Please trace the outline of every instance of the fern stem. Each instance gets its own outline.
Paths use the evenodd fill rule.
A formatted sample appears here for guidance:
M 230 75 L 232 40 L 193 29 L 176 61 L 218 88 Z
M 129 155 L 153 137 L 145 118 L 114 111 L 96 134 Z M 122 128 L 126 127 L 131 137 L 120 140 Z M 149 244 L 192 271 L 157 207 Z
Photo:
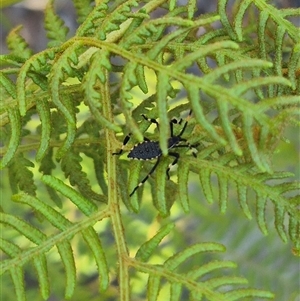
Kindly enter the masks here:
M 158 265 L 154 266 L 150 264 L 141 262 L 130 258 L 129 264 L 139 271 L 145 273 L 159 277 L 159 276 L 168 279 L 168 281 L 181 283 L 192 291 L 194 291 L 198 294 L 204 294 L 209 300 L 216 301 L 223 301 L 227 300 L 220 292 L 216 292 L 211 289 L 206 287 L 203 283 L 191 280 L 185 276 L 180 275 L 163 267 Z

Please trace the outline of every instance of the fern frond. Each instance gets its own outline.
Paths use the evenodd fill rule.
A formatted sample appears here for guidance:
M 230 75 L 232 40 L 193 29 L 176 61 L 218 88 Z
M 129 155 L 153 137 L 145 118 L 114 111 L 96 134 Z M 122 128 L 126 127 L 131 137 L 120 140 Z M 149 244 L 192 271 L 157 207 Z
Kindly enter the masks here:
M 30 241 L 37 245 L 45 241 L 46 237 L 46 235 L 42 232 L 36 228 L 25 222 L 20 219 L 19 219 L 14 216 L 8 214 L 2 213 L 0 213 L 0 222 L 13 228 L 23 235 Z
M 129 193 L 138 185 L 139 181 L 140 172 L 142 167 L 142 162 L 140 161 L 135 161 L 130 167 L 130 172 L 128 180 L 129 185 L 128 186 L 128 193 Z M 134 194 L 130 199 L 129 201 L 130 207 L 134 212 L 138 212 L 140 208 L 140 199 L 138 195 L 136 194 Z
M 39 70 L 39 76 L 45 79 L 44 74 L 48 74 L 50 70 L 51 66 L 48 61 L 52 61 L 55 56 L 57 49 L 53 49 L 48 49 L 36 55 L 34 55 L 24 63 L 19 72 L 16 83 L 17 94 L 17 98 L 20 112 L 21 116 L 25 116 L 27 109 L 32 106 L 31 98 L 36 90 L 27 92 L 25 88 L 26 86 L 26 77 L 32 74 L 36 74 L 36 71 Z M 40 79 L 39 83 L 44 83 L 46 82 Z M 43 89 L 48 89 L 43 85 L 40 87 Z
M 226 250 L 222 245 L 211 243 L 202 243 L 193 245 L 169 258 L 161 265 L 157 265 L 153 266 L 149 264 L 132 260 L 131 265 L 133 266 L 139 271 L 149 274 L 147 287 L 148 295 L 148 300 L 158 300 L 159 293 L 163 286 L 163 278 L 166 278 L 170 284 L 170 292 L 168 295 L 171 300 L 181 300 L 182 296 L 182 291 L 184 287 L 189 288 L 191 299 L 192 296 L 198 300 L 205 298 L 208 300 L 227 300 L 227 296 L 233 300 L 236 298 L 236 300 L 241 299 L 245 296 L 269 298 L 273 298 L 275 296 L 271 293 L 266 291 L 246 288 L 242 289 L 237 288 L 230 291 L 220 292 L 219 287 L 222 286 L 232 286 L 236 284 L 244 284 L 248 282 L 243 278 L 227 276 L 222 277 L 218 277 L 211 275 L 216 269 L 231 268 L 236 266 L 230 262 L 212 261 L 206 264 L 201 268 L 196 268 L 184 273 L 177 271 L 179 265 L 181 265 L 186 262 L 189 258 L 201 252 L 218 252 Z M 203 281 L 200 277 L 204 277 Z M 209 276 L 209 280 L 205 279 Z
M 71 186 L 77 186 L 80 193 L 85 197 L 92 200 L 100 202 L 106 202 L 106 198 L 102 195 L 100 195 L 93 191 L 87 178 L 87 174 L 82 171 L 82 167 L 80 163 L 82 159 L 79 154 L 73 151 L 69 151 L 67 155 L 62 158 L 61 167 L 65 174 L 65 178 L 69 178 Z
M 221 20 L 226 29 L 230 34 L 232 38 L 242 41 L 243 37 L 242 31 L 243 25 L 242 27 L 243 18 L 247 9 L 249 8 L 250 4 L 254 4 L 258 9 L 260 14 L 262 13 L 264 22 L 258 25 L 261 29 L 265 27 L 262 25 L 266 25 L 266 19 L 270 18 L 278 27 L 286 31 L 291 37 L 295 41 L 297 41 L 297 36 L 298 34 L 296 28 L 287 20 L 283 18 L 286 16 L 283 9 L 283 13 L 270 4 L 263 2 L 253 2 L 248 0 L 244 0 L 240 2 L 235 14 L 234 18 L 233 27 L 230 23 L 227 15 L 225 10 L 228 0 L 221 0 L 218 5 Z M 296 8 L 293 14 L 298 14 Z
M 33 53 L 26 41 L 25 41 L 23 37 L 20 36 L 19 32 L 21 31 L 22 27 L 23 26 L 19 26 L 17 27 L 11 31 L 7 37 L 7 45 L 10 51 L 10 55 L 14 55 L 18 57 L 22 57 L 24 59 L 29 59 L 32 55 Z
M 96 29 L 95 34 L 96 37 L 99 37 L 100 40 L 105 40 L 107 35 L 107 34 L 119 29 L 121 24 L 122 23 L 127 20 L 127 16 L 126 15 L 131 12 L 132 7 L 137 7 L 139 3 L 135 0 L 129 0 L 117 6 L 115 10 L 114 10 L 109 14 L 106 17 L 98 28 Z
M 166 137 L 170 137 L 169 121 L 167 117 L 167 104 L 166 100 L 168 95 L 168 91 L 172 90 L 172 87 L 169 81 L 169 77 L 164 74 L 160 72 L 157 76 L 157 105 L 159 114 L 160 126 L 160 134 L 159 141 L 160 145 L 163 155 L 167 155 L 168 151 L 168 145 Z
M 167 260 L 164 264 L 165 267 L 170 270 L 174 270 L 188 258 L 200 252 L 224 252 L 225 250 L 224 246 L 220 245 L 221 244 L 209 243 L 200 243 L 192 246 L 178 253 Z
M 195 172 L 199 173 L 201 181 L 202 188 L 206 198 L 209 203 L 214 202 L 213 189 L 210 178 L 212 173 L 216 173 L 218 177 L 220 191 L 219 195 L 220 208 L 223 213 L 226 208 L 226 199 L 220 199 L 220 197 L 228 196 L 226 190 L 227 190 L 228 180 L 234 181 L 237 185 L 238 189 L 238 200 L 245 215 L 249 218 L 252 216 L 246 198 L 248 189 L 250 188 L 255 191 L 257 196 L 256 203 L 256 216 L 259 227 L 264 234 L 267 234 L 266 219 L 264 210 L 267 200 L 271 201 L 274 205 L 275 225 L 278 233 L 282 240 L 286 242 L 287 240 L 287 236 L 284 224 L 284 218 L 287 214 L 292 221 L 291 224 L 294 230 L 292 230 L 293 234 L 290 238 L 294 244 L 298 245 L 297 241 L 300 237 L 296 238 L 294 223 L 298 218 L 298 214 L 294 207 L 290 202 L 289 197 L 286 197 L 282 194 L 295 190 L 299 187 L 299 183 L 271 185 L 267 182 L 273 179 L 290 177 L 293 174 L 287 173 L 280 173 L 272 175 L 256 173 L 249 165 L 245 165 L 243 170 L 243 164 L 235 168 L 230 168 L 226 171 L 227 167 L 221 167 L 207 161 L 202 165 L 196 162 L 192 163 L 194 159 L 190 159 L 191 161 L 190 165 Z M 181 165 L 179 165 L 179 175 L 181 172 Z M 199 167 L 195 167 L 196 163 Z
M 24 274 L 21 267 L 15 267 L 10 270 L 10 274 L 15 288 L 17 300 L 25 301 L 26 299 L 25 295 L 24 282 L 24 278 L 23 274 Z M 2 251 L 6 254 L 11 257 L 14 257 L 19 256 L 20 252 L 21 254 L 21 250 L 19 247 L 12 243 L 0 237 L 0 247 Z M 45 288 L 43 291 L 43 297 L 47 298 L 50 294 L 45 294 Z
M 64 264 L 66 273 L 66 289 L 65 294 L 66 298 L 72 297 L 74 291 L 76 280 L 76 271 L 72 248 L 68 239 L 78 232 L 82 233 L 84 239 L 91 249 L 94 256 L 101 276 L 100 285 L 100 290 L 106 290 L 108 283 L 108 270 L 105 256 L 98 236 L 94 230 L 90 228 L 86 221 L 79 228 L 54 209 L 38 199 L 27 194 L 23 193 L 13 197 L 15 201 L 29 205 L 40 213 L 55 227 L 62 232 L 54 235 L 51 240 L 47 241 L 45 234 L 36 228 L 10 215 L 2 213 L 0 214 L 1 224 L 15 228 L 21 234 L 37 245 L 33 250 L 24 251 L 9 241 L 3 240 L 3 245 L 1 242 L 1 248 L 5 253 L 14 258 L 1 263 L 1 269 L 2 273 L 8 270 L 14 275 L 15 288 L 21 290 L 16 293 L 23 297 L 19 299 L 24 301 L 25 291 L 24 284 L 22 278 L 23 272 L 22 267 L 26 261 L 33 260 L 38 275 L 42 294 L 45 299 L 49 297 L 49 288 L 47 266 L 47 260 L 45 254 L 53 245 L 56 245 L 59 253 Z M 15 254 L 22 254 L 22 261 L 18 259 L 18 270 L 15 267 Z M 94 216 L 90 222 L 98 220 Z M 16 273 L 18 271 L 18 277 Z
M 57 154 L 58 159 L 62 158 L 65 154 L 70 148 L 75 138 L 76 128 L 76 119 L 73 100 L 72 102 L 70 96 L 64 95 L 64 101 L 60 95 L 59 88 L 60 83 L 65 80 L 67 76 L 76 76 L 74 69 L 70 63 L 74 64 L 78 64 L 78 56 L 77 51 L 79 52 L 81 48 L 79 43 L 75 43 L 75 44 L 68 48 L 58 59 L 55 66 L 51 71 L 49 75 L 49 79 L 50 83 L 52 100 L 59 110 L 64 116 L 66 120 L 67 124 L 67 136 L 63 144 L 60 148 Z
M 54 11 L 54 7 L 53 6 L 54 0 L 50 0 L 52 1 L 48 1 L 45 11 L 45 28 L 47 32 L 47 36 L 50 40 L 48 43 L 48 47 L 55 47 L 59 46 L 64 42 L 66 41 L 67 34 L 69 30 L 64 24 L 64 23 Z
M 2 72 L 1 71 L 0 76 L 1 92 L 2 96 L 5 96 L 4 91 L 11 97 L 14 99 L 16 98 L 16 90 L 15 86 L 11 80 Z
M 34 177 L 33 172 L 27 167 L 34 167 L 34 165 L 31 161 L 24 157 L 22 153 L 18 153 L 10 162 L 8 168 L 10 182 L 12 186 L 13 187 L 17 188 L 17 187 L 22 191 L 26 192 L 31 195 L 36 195 L 36 192 L 37 188 L 34 182 L 33 175 Z M 16 193 L 18 191 L 15 189 L 12 190 Z
M 92 147 L 87 150 L 86 147 L 82 148 L 80 148 L 80 151 L 93 160 L 94 171 L 97 179 L 98 184 L 99 184 L 101 189 L 104 196 L 107 196 L 108 192 L 108 191 L 105 166 L 104 162 L 104 158 L 105 154 L 100 152 L 98 146 L 93 146 L 95 147 Z M 106 199 L 102 201 L 106 202 Z M 99 136 L 98 139 L 100 138 Z
M 85 1 L 79 0 L 74 0 L 74 5 L 77 12 L 77 20 L 79 24 L 82 24 L 87 18 L 90 12 L 94 10 L 92 9 L 95 8 L 91 5 L 93 1 L 89 0 L 83 0 Z M 101 5 L 96 5 L 99 6 Z
M 21 121 L 19 112 L 17 108 L 9 108 L 7 113 L 11 124 L 10 133 L 10 139 L 7 147 L 6 152 L 1 161 L 0 166 L 1 169 L 7 165 L 13 158 L 17 150 L 19 143 L 21 135 Z
M 102 96 L 96 89 L 97 85 L 97 81 L 100 80 L 100 82 L 104 84 L 107 79 L 101 69 L 109 70 L 111 69 L 111 65 L 108 58 L 109 53 L 108 52 L 100 50 L 93 54 L 91 59 L 90 72 L 87 73 L 83 80 L 83 86 L 85 93 L 87 99 L 89 103 L 92 102 L 94 107 L 101 108 L 101 104 Z
M 48 175 L 44 175 L 42 178 L 43 182 L 61 193 L 65 196 L 69 198 L 79 209 L 81 211 L 86 215 L 89 215 L 97 210 L 97 206 L 91 201 L 83 197 L 77 192 L 65 184 L 60 180 L 52 176 Z
M 40 145 L 37 151 L 36 155 L 36 159 L 38 162 L 41 161 L 44 156 L 45 156 L 49 146 L 50 138 L 51 134 L 50 109 L 47 99 L 42 99 L 36 103 L 36 105 L 37 111 L 40 117 L 41 123 L 41 136 Z
M 53 148 L 49 148 L 43 157 L 40 163 L 39 172 L 43 173 L 45 175 L 51 175 L 56 166 L 53 161 Z M 51 200 L 60 208 L 62 208 L 62 201 L 55 189 L 47 185 L 46 184 L 46 188 Z
M 275 7 L 268 3 L 254 2 L 246 0 L 241 2 L 237 7 L 237 10 L 233 21 L 233 25 L 231 25 L 225 12 L 225 9 L 227 1 L 219 1 L 219 11 L 223 25 L 225 26 L 230 36 L 236 40 L 243 41 L 246 36 L 242 33 L 243 28 L 242 24 L 246 11 L 250 9 L 250 4 L 254 5 L 258 10 L 258 26 L 257 24 L 258 41 L 257 45 L 259 50 L 260 57 L 264 59 L 271 59 L 274 63 L 274 73 L 281 76 L 283 72 L 284 59 L 282 54 L 286 51 L 283 50 L 283 45 L 286 35 L 294 42 L 296 42 L 299 34 L 296 27 L 285 17 L 292 15 L 299 15 L 300 13 L 299 9 L 289 9 L 288 11 L 275 9 Z M 288 71 L 290 80 L 293 82 L 293 89 L 296 88 L 294 75 L 297 69 L 295 62 L 295 60 L 300 61 L 294 58 L 296 46 L 297 45 L 290 47 L 289 51 L 291 54 L 289 58 Z M 270 39 L 268 36 L 268 32 L 274 32 L 274 40 Z M 285 91 L 281 89 L 277 92 L 282 93 Z M 299 86 L 299 79 L 296 84 Z M 273 55 L 275 56 L 273 61 Z
M 79 51 L 80 47 L 79 43 L 75 43 L 70 47 L 61 55 L 60 55 L 51 71 L 49 75 L 49 79 L 51 90 L 51 94 L 53 103 L 57 106 L 60 111 L 65 117 L 69 125 L 75 125 L 75 117 L 68 109 L 63 103 L 60 98 L 59 91 L 59 86 L 61 82 L 65 80 L 67 76 L 71 77 L 75 75 L 74 73 L 74 69 L 72 68 L 70 63 L 73 63 L 74 65 L 78 64 L 78 56 L 77 51 Z
M 138 27 L 131 33 L 124 37 L 120 44 L 127 50 L 135 45 L 144 45 L 143 48 L 149 44 L 159 39 L 162 34 L 164 29 L 168 26 L 176 25 L 182 27 L 188 27 L 190 30 L 199 26 L 199 23 L 186 20 L 182 18 L 176 17 L 170 17 L 156 20 L 152 20 L 145 22 Z M 172 35 L 172 39 L 181 34 L 185 32 L 184 30 L 176 31 L 176 36 Z M 158 30 L 161 26 L 162 29 Z
M 87 102 L 91 111 L 95 117 L 96 120 L 104 127 L 111 129 L 116 132 L 120 132 L 122 128 L 104 118 L 101 110 L 102 106 L 102 102 L 106 101 L 110 96 L 105 85 L 108 80 L 108 71 L 111 70 L 111 64 L 109 58 L 109 52 L 101 49 L 94 53 L 91 59 L 92 61 L 89 69 L 90 71 L 84 76 L 82 85 Z
M 159 244 L 164 237 L 169 234 L 172 229 L 174 228 L 174 224 L 167 224 L 159 230 L 159 232 L 155 235 L 148 241 L 141 245 L 141 246 L 137 252 L 135 258 L 143 262 L 146 262 L 152 254 Z
M 49 300 L 52 262 L 47 252 L 54 247 L 66 273 L 65 298 L 73 298 L 80 271 L 82 250 L 89 250 L 96 265 L 96 274 L 100 275 L 99 288 L 104 298 L 131 300 L 137 290 L 131 288 L 134 272 L 141 282 L 140 271 L 148 277 L 148 285 L 139 286 L 139 298 L 143 298 L 148 290 L 148 300 L 158 300 L 166 290 L 167 300 L 185 300 L 187 293 L 191 300 L 230 300 L 274 297 L 271 293 L 246 287 L 246 279 L 229 275 L 227 270 L 237 266 L 232 262 L 210 259 L 215 256 L 207 253 L 224 251 L 225 247 L 215 242 L 186 245 L 176 254 L 176 249 L 184 240 L 189 244 L 198 235 L 176 236 L 166 242 L 167 249 L 154 258 L 156 249 L 162 240 L 175 226 L 187 228 L 178 203 L 185 213 L 194 214 L 206 225 L 228 232 L 214 215 L 212 224 L 202 206 L 189 200 L 190 176 L 194 172 L 208 203 L 218 201 L 220 212 L 227 215 L 235 192 L 240 208 L 234 212 L 256 220 L 260 231 L 266 235 L 271 232 L 270 217 L 275 219 L 274 227 L 283 242 L 292 241 L 294 254 L 300 254 L 299 183 L 291 181 L 292 173 L 278 172 L 277 162 L 272 162 L 280 141 L 288 141 L 285 137 L 287 126 L 299 126 L 298 115 L 300 83 L 298 29 L 288 19 L 299 15 L 299 10 L 291 9 L 281 10 L 263 1 L 242 0 L 234 5 L 233 13 L 229 14 L 229 0 L 219 0 L 217 12 L 198 15 L 196 0 L 189 0 L 183 5 L 174 1 L 152 1 L 140 2 L 133 0 L 74 1 L 79 25 L 74 38 L 67 40 L 67 28 L 55 11 L 51 0 L 46 8 L 45 25 L 50 41 L 45 50 L 33 55 L 26 42 L 20 35 L 20 27 L 14 28 L 8 37 L 9 54 L 0 56 L 0 85 L 3 96 L 0 112 L 1 134 L 1 168 L 7 168 L 8 179 L 0 183 L 6 202 L 0 209 L 1 224 L 4 229 L 0 245 L 5 257 L 0 263 L 0 271 L 11 275 L 18 300 L 25 301 L 27 286 L 25 267 L 35 268 L 42 297 Z M 119 160 L 112 154 L 118 149 L 129 151 L 137 143 L 148 139 L 157 143 L 157 166 L 143 160 L 133 162 L 126 159 L 126 153 Z M 135 227 L 133 234 L 147 230 L 151 238 L 141 245 L 130 245 L 131 225 L 144 224 L 141 228 Z M 16 215 L 27 205 L 46 223 L 41 223 L 32 215 L 27 220 Z M 179 157 L 177 175 L 168 180 L 166 170 L 177 162 Z M 112 225 L 108 235 L 102 235 L 102 221 L 107 217 Z M 118 278 L 118 290 L 109 289 L 109 273 Z M 72 240 L 79 234 L 83 237 L 84 247 L 78 251 Z M 187 145 L 170 145 L 170 139 L 178 134 Z M 15 202 L 11 207 L 5 185 L 9 181 Z M 248 234 L 241 230 L 235 239 L 240 242 Z M 141 115 L 157 120 L 157 129 Z M 49 205 L 45 189 L 58 208 Z M 164 224 L 156 234 L 151 235 L 158 223 Z M 120 142 L 128 135 L 130 140 L 126 146 Z M 175 219 L 176 223 L 165 223 L 164 218 Z M 152 203 L 142 203 L 143 198 L 152 199 Z M 122 201 L 130 213 L 125 216 Z M 129 256 L 136 251 L 135 259 Z M 69 214 L 70 207 L 76 213 Z M 128 197 L 137 186 L 135 193 Z
M 192 105 L 193 110 L 194 112 L 195 118 L 200 125 L 204 128 L 211 137 L 217 141 L 218 141 L 223 144 L 226 144 L 226 142 L 217 132 L 213 125 L 210 124 L 206 118 L 203 109 L 198 100 L 199 98 L 199 90 L 195 87 L 191 86 L 187 88 L 187 92 Z
M 166 187 L 165 185 L 161 185 L 161 183 L 165 183 L 167 179 L 166 174 L 167 167 L 169 162 L 166 160 L 161 160 L 161 161 L 156 171 L 156 176 L 155 180 L 156 184 L 156 190 L 154 194 L 153 193 L 154 197 L 153 201 L 154 205 L 158 211 L 161 216 L 164 217 L 168 216 L 170 214 L 170 210 L 171 206 L 168 205 L 168 196 L 167 198 L 166 191 Z M 173 201 L 175 199 L 171 200 L 173 199 L 169 200 L 169 201 Z
M 80 22 L 78 23 L 82 23 L 77 30 L 77 36 L 93 36 L 95 32 L 95 28 L 101 25 L 104 19 L 104 18 L 107 14 L 108 7 L 107 2 L 109 2 L 108 0 L 106 1 L 101 1 L 102 3 L 97 5 L 92 11 L 90 6 L 87 11 L 84 9 L 83 13 L 85 16 L 81 18 Z M 79 1 L 76 0 L 75 5 L 75 6 L 78 10 L 82 2 L 78 0 Z M 89 13 L 89 15 L 86 14 Z

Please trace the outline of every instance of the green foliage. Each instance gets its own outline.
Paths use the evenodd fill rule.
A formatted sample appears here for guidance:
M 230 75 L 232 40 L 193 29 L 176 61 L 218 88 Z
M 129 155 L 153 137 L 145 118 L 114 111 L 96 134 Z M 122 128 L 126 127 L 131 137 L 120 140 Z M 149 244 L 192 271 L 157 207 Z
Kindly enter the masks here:
M 215 253 L 225 252 L 223 244 L 212 242 L 194 242 L 177 249 L 161 241 L 178 230 L 175 211 L 190 215 L 201 206 L 189 198 L 188 187 L 191 178 L 197 175 L 205 199 L 211 204 L 218 202 L 220 212 L 226 216 L 235 190 L 241 211 L 250 221 L 254 215 L 260 230 L 266 236 L 270 231 L 270 220 L 275 219 L 274 227 L 282 241 L 292 243 L 295 256 L 300 254 L 299 182 L 292 182 L 293 173 L 278 170 L 273 159 L 287 127 L 299 127 L 300 56 L 299 31 L 288 18 L 300 15 L 299 9 L 280 10 L 265 1 L 238 1 L 230 14 L 227 0 L 219 0 L 216 13 L 197 16 L 197 1 L 192 0 L 185 6 L 178 6 L 176 1 L 74 1 L 80 25 L 74 37 L 67 39 L 68 29 L 53 9 L 53 1 L 49 1 L 45 13 L 45 28 L 49 39 L 48 48 L 34 55 L 20 34 L 20 27 L 13 29 L 7 39 L 9 54 L 0 56 L 1 116 L 1 167 L 10 184 L 13 203 L 5 198 L 0 216 L 3 233 L 0 246 L 3 252 L 0 268 L 1 274 L 10 274 L 15 288 L 17 300 L 26 300 L 25 263 L 34 266 L 43 300 L 48 299 L 51 293 L 51 269 L 49 252 L 54 246 L 58 262 L 62 262 L 66 275 L 65 298 L 73 298 L 76 287 L 81 252 L 88 248 L 96 264 L 102 298 L 123 300 L 160 300 L 167 289 L 168 300 L 182 300 L 187 296 L 192 300 L 236 300 L 274 297 L 270 292 L 249 287 L 245 278 L 233 276 L 223 269 L 234 268 L 236 264 Z M 129 194 L 151 167 L 147 162 L 129 162 L 111 155 L 121 146 L 122 137 L 130 132 L 133 140 L 141 141 L 149 126 L 140 114 L 159 119 L 159 131 L 148 132 L 147 137 L 159 142 L 163 155 L 155 174 L 150 178 L 152 206 L 145 204 L 147 185 L 141 186 L 130 199 Z M 191 108 L 193 112 L 183 136 L 192 144 L 199 144 L 197 158 L 191 157 L 181 148 L 176 179 L 167 180 L 166 169 L 171 161 L 168 156 L 169 120 L 183 117 Z M 144 243 L 131 244 L 127 239 L 129 223 L 124 222 L 129 212 L 133 221 L 142 217 L 143 208 L 148 208 L 160 221 L 157 234 L 151 233 Z M 141 274 L 147 276 L 137 294 L 132 281 L 142 281 Z M 118 297 L 112 290 L 114 277 L 118 277 Z M 32 211 L 36 214 L 27 220 L 23 215 Z M 107 236 L 112 230 L 114 241 L 109 243 Z M 175 135 L 183 127 L 174 124 Z M 85 243 L 79 247 L 72 242 L 81 242 Z M 105 229 L 109 220 L 111 230 Z M 129 254 L 137 250 L 135 258 Z M 159 263 L 152 258 L 159 256 Z

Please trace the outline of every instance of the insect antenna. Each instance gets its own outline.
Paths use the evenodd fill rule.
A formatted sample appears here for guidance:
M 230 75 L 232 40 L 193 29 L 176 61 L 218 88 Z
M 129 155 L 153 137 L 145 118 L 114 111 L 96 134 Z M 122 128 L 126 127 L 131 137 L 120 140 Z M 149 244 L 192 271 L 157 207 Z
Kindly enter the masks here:
M 190 110 L 185 122 L 184 126 L 183 127 L 178 136 L 181 137 L 183 134 L 187 126 L 187 125 L 192 113 L 192 110 Z

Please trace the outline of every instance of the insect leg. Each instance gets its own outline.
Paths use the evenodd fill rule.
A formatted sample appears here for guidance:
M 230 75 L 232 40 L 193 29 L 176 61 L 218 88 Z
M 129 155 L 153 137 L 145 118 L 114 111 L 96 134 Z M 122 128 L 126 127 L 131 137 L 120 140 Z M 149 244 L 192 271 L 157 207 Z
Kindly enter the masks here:
M 166 171 L 167 176 L 168 180 L 170 179 L 170 175 L 169 174 L 170 168 L 176 164 L 177 163 L 180 156 L 179 153 L 171 152 L 169 152 L 169 155 L 175 157 L 174 161 L 170 164 L 169 165 Z
M 184 147 L 188 147 L 192 152 L 192 154 L 196 159 L 197 155 L 197 154 L 195 150 L 193 149 L 200 145 L 200 143 L 193 144 L 193 145 L 186 141 L 187 144 L 180 144 L 173 147 L 173 148 Z M 181 140 L 184 141 L 186 140 Z
M 146 176 L 133 190 L 130 194 L 130 198 L 138 188 L 143 185 L 152 173 L 154 172 L 158 165 L 160 160 L 160 158 L 159 156 L 155 164 L 150 171 Z
M 188 115 L 186 119 L 186 121 L 181 131 L 178 136 L 181 137 L 183 134 L 187 126 L 189 120 L 192 113 L 192 110 L 190 110 Z
M 143 118 L 151 123 L 152 123 L 156 124 L 158 131 L 159 129 L 159 124 L 156 119 L 152 118 L 148 118 L 146 115 L 142 114 L 141 115 Z
M 125 146 L 128 142 L 130 138 L 131 134 L 128 134 L 124 139 L 123 144 L 121 148 L 118 152 L 114 152 L 113 155 L 121 155 Z
M 178 120 L 174 118 L 169 122 L 170 128 L 170 134 L 172 138 L 174 136 L 173 131 L 173 124 L 176 124 L 180 122 L 176 121 Z

